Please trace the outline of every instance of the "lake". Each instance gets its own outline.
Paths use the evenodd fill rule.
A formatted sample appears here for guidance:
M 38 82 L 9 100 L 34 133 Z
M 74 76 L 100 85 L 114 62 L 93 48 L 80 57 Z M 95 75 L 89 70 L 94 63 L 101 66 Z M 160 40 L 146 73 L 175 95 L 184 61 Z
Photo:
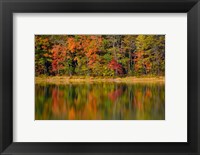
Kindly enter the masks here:
M 35 84 L 35 119 L 38 120 L 165 120 L 165 87 L 164 83 L 128 83 L 106 82 L 92 82 L 87 83 L 72 83 L 60 85 L 48 84 Z

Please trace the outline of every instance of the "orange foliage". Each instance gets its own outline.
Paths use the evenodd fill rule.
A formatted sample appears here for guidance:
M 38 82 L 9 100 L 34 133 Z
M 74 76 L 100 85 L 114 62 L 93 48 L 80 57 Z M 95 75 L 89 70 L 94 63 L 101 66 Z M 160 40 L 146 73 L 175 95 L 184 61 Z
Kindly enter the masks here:
M 137 71 L 141 68 L 143 68 L 147 71 L 145 72 L 149 72 L 151 69 L 151 64 L 148 60 L 144 59 L 146 55 L 147 57 L 148 55 L 144 52 L 146 51 L 138 51 L 134 53 L 133 52 L 133 57 L 134 57 L 133 61 L 135 66 L 134 66 L 136 71 Z
M 71 37 L 67 39 L 68 46 L 68 50 L 72 53 L 75 52 L 76 44 L 75 39 Z
M 52 49 L 52 59 L 53 57 L 52 64 L 52 71 L 56 72 L 57 71 L 63 68 L 63 65 L 61 64 L 64 60 L 65 62 L 66 51 L 66 47 L 61 45 L 54 45 Z

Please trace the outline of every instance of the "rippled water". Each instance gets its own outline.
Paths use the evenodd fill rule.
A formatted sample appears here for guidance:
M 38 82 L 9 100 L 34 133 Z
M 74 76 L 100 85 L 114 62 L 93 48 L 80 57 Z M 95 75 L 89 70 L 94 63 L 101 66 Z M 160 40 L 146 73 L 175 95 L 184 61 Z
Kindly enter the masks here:
M 74 83 L 62 85 L 35 84 L 35 119 L 38 120 L 165 120 L 165 85 L 162 83 L 136 84 L 114 83 Z

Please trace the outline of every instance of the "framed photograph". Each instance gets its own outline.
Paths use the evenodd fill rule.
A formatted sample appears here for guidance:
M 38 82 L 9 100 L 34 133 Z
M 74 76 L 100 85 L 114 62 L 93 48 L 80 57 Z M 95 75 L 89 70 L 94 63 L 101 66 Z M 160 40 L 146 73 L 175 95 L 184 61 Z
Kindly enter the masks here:
M 0 0 L 0 87 L 0 118 L 1 127 L 0 146 L 2 154 L 83 154 L 87 153 L 96 154 L 124 154 L 128 153 L 137 154 L 200 154 L 200 144 L 200 125 L 199 120 L 200 110 L 198 93 L 200 87 L 198 78 L 199 74 L 199 29 L 200 23 L 199 14 L 200 4 L 198 0 L 178 0 L 174 1 L 168 0 L 129 0 L 125 1 L 119 0 L 95 0 L 91 1 L 51 0 L 44 0 L 40 1 L 34 0 Z

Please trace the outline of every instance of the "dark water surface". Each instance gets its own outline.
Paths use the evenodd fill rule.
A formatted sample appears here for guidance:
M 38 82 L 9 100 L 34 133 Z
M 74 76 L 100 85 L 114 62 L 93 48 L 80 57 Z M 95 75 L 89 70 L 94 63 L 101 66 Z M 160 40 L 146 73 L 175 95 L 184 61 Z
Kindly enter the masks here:
M 164 83 L 147 83 L 143 84 L 109 83 L 105 82 L 103 83 L 74 83 L 63 85 L 35 84 L 35 119 L 38 120 L 103 120 L 165 120 L 165 87 Z

